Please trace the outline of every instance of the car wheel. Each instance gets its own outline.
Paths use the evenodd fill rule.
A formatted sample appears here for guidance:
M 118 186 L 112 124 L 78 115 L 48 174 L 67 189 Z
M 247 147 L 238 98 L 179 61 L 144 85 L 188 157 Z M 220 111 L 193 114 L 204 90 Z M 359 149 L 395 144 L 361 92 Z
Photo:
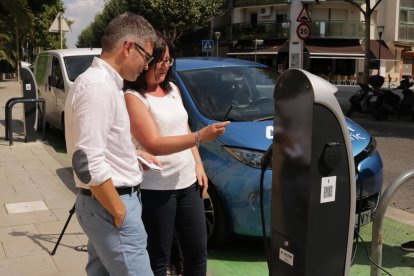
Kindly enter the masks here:
M 210 247 L 217 247 L 229 241 L 231 237 L 225 211 L 218 195 L 212 183 L 210 182 L 207 195 L 203 198 L 206 220 L 207 229 L 208 245 Z

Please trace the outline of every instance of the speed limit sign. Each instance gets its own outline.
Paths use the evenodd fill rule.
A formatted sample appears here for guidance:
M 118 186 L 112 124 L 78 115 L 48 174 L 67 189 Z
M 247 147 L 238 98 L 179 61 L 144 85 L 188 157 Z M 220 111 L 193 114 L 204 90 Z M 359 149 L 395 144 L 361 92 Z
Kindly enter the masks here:
M 309 37 L 310 33 L 310 26 L 306 23 L 303 22 L 299 24 L 296 31 L 297 31 L 297 35 L 300 39 L 305 40 Z

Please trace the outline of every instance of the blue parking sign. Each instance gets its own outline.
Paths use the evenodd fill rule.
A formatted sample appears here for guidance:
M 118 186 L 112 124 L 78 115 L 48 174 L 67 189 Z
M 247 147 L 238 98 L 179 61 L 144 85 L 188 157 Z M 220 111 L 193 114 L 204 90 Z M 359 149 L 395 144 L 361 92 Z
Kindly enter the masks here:
M 214 40 L 202 40 L 202 52 L 212 52 L 214 48 Z

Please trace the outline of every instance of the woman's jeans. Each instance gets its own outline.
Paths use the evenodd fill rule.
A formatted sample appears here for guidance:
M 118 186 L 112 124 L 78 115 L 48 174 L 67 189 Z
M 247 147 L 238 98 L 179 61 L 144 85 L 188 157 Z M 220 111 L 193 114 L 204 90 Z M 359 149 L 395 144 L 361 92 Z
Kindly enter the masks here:
M 200 194 L 201 190 L 197 182 L 186 189 L 174 190 L 141 190 L 143 210 L 142 217 L 148 236 L 148 251 L 150 256 L 151 266 L 155 276 L 165 276 L 167 267 L 169 266 L 170 253 L 174 230 L 176 229 L 183 255 L 184 261 L 184 275 L 193 276 L 205 276 L 207 263 L 207 237 L 206 222 L 203 201 Z

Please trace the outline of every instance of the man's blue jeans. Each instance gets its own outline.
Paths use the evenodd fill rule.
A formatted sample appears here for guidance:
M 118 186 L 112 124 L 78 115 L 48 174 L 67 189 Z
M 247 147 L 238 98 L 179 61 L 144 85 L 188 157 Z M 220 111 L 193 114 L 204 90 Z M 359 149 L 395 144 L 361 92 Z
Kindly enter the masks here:
M 115 227 L 113 218 L 93 196 L 78 194 L 75 205 L 76 215 L 80 225 L 89 239 L 88 244 L 88 253 L 89 257 L 86 269 L 87 274 L 92 276 L 117 275 L 149 276 L 153 274 L 151 270 L 147 248 L 147 235 L 141 219 L 142 206 L 139 198 L 137 192 L 120 196 L 126 208 L 126 213 L 124 222 L 119 230 Z

